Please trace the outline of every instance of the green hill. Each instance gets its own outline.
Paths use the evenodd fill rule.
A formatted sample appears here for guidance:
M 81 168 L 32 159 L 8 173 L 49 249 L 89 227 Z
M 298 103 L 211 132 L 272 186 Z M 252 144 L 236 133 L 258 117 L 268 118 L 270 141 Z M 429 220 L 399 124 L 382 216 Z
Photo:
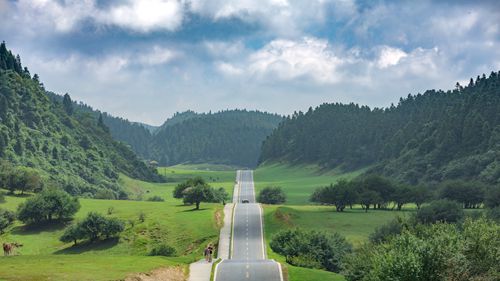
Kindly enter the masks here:
M 256 165 L 262 142 L 282 120 L 281 116 L 257 111 L 235 110 L 212 113 L 191 115 L 182 121 L 165 123 L 152 138 L 152 156 L 163 165 L 171 165 L 188 162 L 193 163 L 213 163 L 252 167 Z
M 112 190 L 115 197 L 122 197 L 126 196 L 117 183 L 118 176 L 120 172 L 134 178 L 152 181 L 157 181 L 161 180 L 155 169 L 149 167 L 137 158 L 135 154 L 125 145 L 114 141 L 108 129 L 100 119 L 91 114 L 75 110 L 72 102 L 68 96 L 60 100 L 50 98 L 36 74 L 32 78 L 27 68 L 22 68 L 20 57 L 15 57 L 2 42 L 0 46 L 0 159 L 16 167 L 23 166 L 34 168 L 41 175 L 45 182 L 53 182 L 60 185 L 71 194 L 78 195 L 86 194 L 90 196 L 103 189 Z
M 371 165 L 371 171 L 393 177 L 401 181 L 412 183 L 425 182 L 429 183 L 458 178 L 480 180 L 491 184 L 500 183 L 500 74 L 493 71 L 488 78 L 484 75 L 472 81 L 465 88 L 457 84 L 456 89 L 447 91 L 434 90 L 400 99 L 398 105 L 383 109 L 353 104 L 323 104 L 314 109 L 310 108 L 306 113 L 299 112 L 285 119 L 264 143 L 260 161 L 283 161 L 291 163 L 300 163 L 317 164 L 327 169 L 338 168 L 345 170 L 353 170 Z

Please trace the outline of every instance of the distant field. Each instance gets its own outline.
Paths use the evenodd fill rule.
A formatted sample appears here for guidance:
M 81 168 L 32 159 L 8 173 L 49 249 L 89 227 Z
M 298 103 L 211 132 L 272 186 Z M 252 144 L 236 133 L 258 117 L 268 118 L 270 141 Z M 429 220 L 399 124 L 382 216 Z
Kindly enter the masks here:
M 281 186 L 287 195 L 287 202 L 284 204 L 293 205 L 303 205 L 310 204 L 309 198 L 315 188 L 328 185 L 334 183 L 340 179 L 351 179 L 361 174 L 365 170 L 359 170 L 348 173 L 340 173 L 335 171 L 321 172 L 317 166 L 310 165 L 292 166 L 281 164 L 270 164 L 259 166 L 254 173 L 255 186 L 257 193 L 266 186 Z
M 191 176 L 199 175 L 211 180 L 211 185 L 215 187 L 232 187 L 235 177 L 235 171 L 218 171 L 214 172 L 182 169 L 178 167 L 164 169 L 175 176 L 169 177 L 171 182 L 162 184 L 142 182 L 122 175 L 120 179 L 123 186 L 135 197 L 146 199 L 155 195 L 161 196 L 166 202 L 150 202 L 146 201 L 79 199 L 82 206 L 75 219 L 83 218 L 91 210 L 107 215 L 109 208 L 113 209 L 111 216 L 121 218 L 128 223 L 119 240 L 110 240 L 92 244 L 72 247 L 72 243 L 63 243 L 58 240 L 64 230 L 65 224 L 55 224 L 39 228 L 27 228 L 18 221 L 7 233 L 0 235 L 0 243 L 7 241 L 15 241 L 25 245 L 18 252 L 21 256 L 11 257 L 0 257 L 0 279 L 19 280 L 100 280 L 121 279 L 131 272 L 144 272 L 159 267 L 180 264 L 184 266 L 200 257 L 204 246 L 208 243 L 217 241 L 222 217 L 222 205 L 201 203 L 201 211 L 192 211 L 193 207 L 182 205 L 182 201 L 172 198 L 172 190 L 179 181 Z M 160 241 L 175 247 L 180 257 L 164 258 L 147 256 L 152 246 Z M 0 208 L 15 210 L 25 198 L 6 196 L 6 202 L 0 204 Z M 146 216 L 145 222 L 141 222 L 137 219 L 142 211 Z

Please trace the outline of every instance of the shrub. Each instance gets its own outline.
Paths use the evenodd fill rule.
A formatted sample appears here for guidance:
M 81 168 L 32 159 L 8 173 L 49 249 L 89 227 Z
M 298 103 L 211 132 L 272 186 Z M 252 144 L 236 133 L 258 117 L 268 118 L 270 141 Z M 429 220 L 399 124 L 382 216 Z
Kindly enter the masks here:
M 388 241 L 395 236 L 401 234 L 401 233 L 403 229 L 403 223 L 401 219 L 397 218 L 383 225 L 376 228 L 374 232 L 370 234 L 369 239 L 372 243 L 380 243 Z
M 329 235 L 316 231 L 308 231 L 299 229 L 281 231 L 274 235 L 270 243 L 272 250 L 286 257 L 287 262 L 293 265 L 306 267 L 323 269 L 335 272 L 339 272 L 342 266 L 342 261 L 345 255 L 350 252 L 352 248 L 350 244 L 346 241 L 344 237 L 336 233 Z
M 144 222 L 146 218 L 146 214 L 142 211 L 140 213 L 139 211 L 138 218 L 141 223 L 142 223 Z
M 442 200 L 437 200 L 432 202 L 428 205 L 421 208 L 416 214 L 416 218 L 418 222 L 425 223 L 446 222 L 451 223 L 456 222 L 464 218 L 464 212 L 461 205 L 456 202 L 444 199 Z
M 498 234 L 500 230 L 500 225 L 482 218 L 477 220 L 467 219 L 462 225 L 444 224 L 433 224 L 421 225 L 403 232 L 384 244 L 366 244 L 353 254 L 347 257 L 344 264 L 344 275 L 347 281 L 384 280 L 440 281 L 447 280 L 463 281 L 468 280 L 498 280 L 498 274 L 500 270 L 500 257 L 497 252 L 500 247 L 500 240 Z
M 0 234 L 2 234 L 5 230 L 8 227 L 13 224 L 13 223 L 15 219 L 15 213 L 8 210 L 0 209 Z
M 85 219 L 79 222 L 68 227 L 60 238 L 61 242 L 73 242 L 76 244 L 78 240 L 87 239 L 93 242 L 103 238 L 107 239 L 111 237 L 116 236 L 124 230 L 124 222 L 116 218 L 108 218 L 98 213 L 90 212 Z
M 281 204 L 285 202 L 286 200 L 286 196 L 281 187 L 267 187 L 260 191 L 260 192 L 258 196 L 258 202 L 266 204 Z
M 94 198 L 97 199 L 112 200 L 116 199 L 116 194 L 112 191 L 108 189 L 100 189 L 95 193 Z
M 18 208 L 18 219 L 26 223 L 36 223 L 44 221 L 51 221 L 55 218 L 60 220 L 70 218 L 80 209 L 80 204 L 77 198 L 73 198 L 67 193 L 58 189 L 45 189 L 45 190 L 21 203 Z
M 161 202 L 165 201 L 162 197 L 155 195 L 157 196 L 153 196 L 147 199 L 147 201 L 157 202 Z
M 175 248 L 167 244 L 163 244 L 165 243 L 155 246 L 150 252 L 150 256 L 174 256 L 176 252 Z

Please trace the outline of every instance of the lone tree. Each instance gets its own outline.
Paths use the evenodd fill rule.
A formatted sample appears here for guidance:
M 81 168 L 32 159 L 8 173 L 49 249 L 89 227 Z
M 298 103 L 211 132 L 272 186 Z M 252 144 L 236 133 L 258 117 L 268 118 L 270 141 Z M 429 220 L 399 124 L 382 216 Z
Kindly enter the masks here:
M 200 185 L 207 185 L 207 184 L 204 179 L 198 176 L 187 180 L 179 184 L 174 188 L 173 195 L 174 198 L 180 199 L 184 197 L 184 190 L 190 187 L 192 187 Z
M 189 187 L 184 190 L 183 193 L 183 202 L 186 204 L 194 204 L 196 205 L 195 209 L 198 210 L 201 202 L 214 202 L 215 198 L 215 194 L 214 191 L 209 185 L 205 184 L 206 185 L 198 185 L 193 187 Z
M 61 190 L 51 188 L 53 189 L 46 189 L 22 203 L 18 206 L 18 219 L 26 223 L 37 223 L 45 221 L 51 221 L 55 219 L 61 220 L 71 218 L 80 208 L 80 204 L 77 198 L 72 197 L 67 193 Z
M 221 204 L 225 205 L 227 200 L 229 200 L 229 195 L 226 190 L 222 187 L 218 188 L 220 189 L 215 190 L 215 201 L 218 202 L 223 203 Z
M 258 202 L 266 204 L 281 204 L 285 202 L 286 200 L 286 196 L 281 187 L 267 187 L 260 191 L 260 192 L 258 196 Z
M 63 98 L 63 107 L 66 112 L 68 115 L 72 115 L 74 111 L 73 107 L 73 103 L 68 93 L 66 93 Z

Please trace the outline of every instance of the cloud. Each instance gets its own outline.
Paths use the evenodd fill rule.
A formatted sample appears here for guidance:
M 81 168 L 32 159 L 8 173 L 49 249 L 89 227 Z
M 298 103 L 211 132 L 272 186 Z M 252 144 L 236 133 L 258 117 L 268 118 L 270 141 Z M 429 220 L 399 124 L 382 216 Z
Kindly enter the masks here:
M 253 79 L 261 81 L 276 81 L 309 80 L 319 83 L 335 83 L 340 78 L 336 70 L 344 61 L 335 55 L 326 40 L 309 37 L 298 40 L 277 39 L 268 43 L 260 49 L 249 53 L 247 57 L 242 60 L 231 63 L 226 62 L 216 64 L 217 69 L 224 74 L 232 75 L 245 73 Z
M 181 3 L 176 0 L 135 0 L 117 6 L 113 6 L 108 10 L 100 12 L 97 20 L 105 23 L 122 27 L 141 32 L 148 32 L 154 30 L 159 30 L 163 29 L 172 31 L 177 29 L 182 24 L 183 16 L 183 8 Z
M 400 49 L 387 46 L 385 46 L 381 48 L 381 49 L 377 64 L 381 69 L 386 68 L 390 66 L 397 65 L 400 60 L 408 56 L 405 52 Z
M 63 1 L 51 0 L 20 0 L 14 4 L 18 14 L 13 18 L 25 24 L 35 22 L 36 24 L 31 24 L 24 27 L 32 31 L 36 30 L 39 31 L 41 26 L 47 29 L 45 32 L 50 32 L 52 29 L 57 32 L 66 33 L 79 28 L 79 25 L 86 21 L 90 21 L 99 26 L 115 26 L 136 32 L 147 33 L 152 31 L 161 30 L 173 31 L 180 27 L 182 23 L 184 15 L 183 4 L 176 0 L 131 0 L 112 3 L 107 7 L 103 8 L 98 7 L 95 0 L 67 0 Z

